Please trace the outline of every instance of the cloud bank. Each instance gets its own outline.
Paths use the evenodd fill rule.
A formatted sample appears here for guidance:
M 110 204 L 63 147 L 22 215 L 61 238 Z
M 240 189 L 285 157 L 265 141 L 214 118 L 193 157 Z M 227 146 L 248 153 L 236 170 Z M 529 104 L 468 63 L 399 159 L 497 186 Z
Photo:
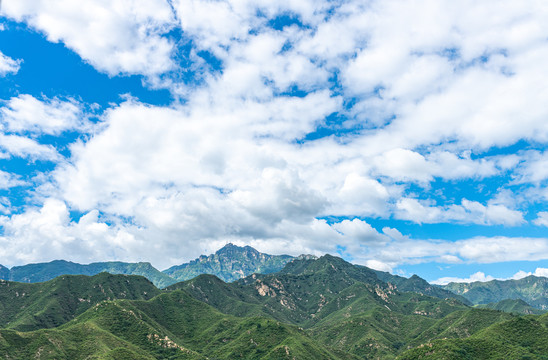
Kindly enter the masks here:
M 0 185 L 7 188 L 32 184 L 27 190 L 32 203 L 2 217 L 2 258 L 6 265 L 64 257 L 80 261 L 114 259 L 150 261 L 163 268 L 214 250 L 227 241 L 250 245 L 271 253 L 338 253 L 362 264 L 389 271 L 403 264 L 474 262 L 478 263 L 547 259 L 548 238 L 529 236 L 465 236 L 449 239 L 418 238 L 397 228 L 409 224 L 493 227 L 546 226 L 546 214 L 534 207 L 547 200 L 546 145 L 548 138 L 548 93 L 543 79 L 548 77 L 547 9 L 535 2 L 493 1 L 417 1 L 410 3 L 399 1 L 298 1 L 149 1 L 133 0 L 68 2 L 19 0 L 3 2 L 2 15 L 42 33 L 49 42 L 60 42 L 97 70 L 112 77 L 139 75 L 148 87 L 167 89 L 175 100 L 167 106 L 151 105 L 129 95 L 89 115 L 90 104 L 75 96 L 49 98 L 21 93 L 1 103 L 0 157 L 51 164 L 28 179 L 19 174 L 5 174 Z M 14 74 L 25 64 L 0 54 L 0 75 Z M 384 229 L 372 226 L 379 218 L 391 223 Z M 62 145 L 50 138 L 65 139 Z

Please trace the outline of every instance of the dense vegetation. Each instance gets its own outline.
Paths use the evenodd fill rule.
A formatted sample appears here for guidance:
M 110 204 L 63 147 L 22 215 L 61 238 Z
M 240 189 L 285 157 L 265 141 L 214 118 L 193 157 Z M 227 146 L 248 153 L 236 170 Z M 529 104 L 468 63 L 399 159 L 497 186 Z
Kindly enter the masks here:
M 144 277 L 102 273 L 93 276 L 65 275 L 43 283 L 0 282 L 0 339 L 0 358 L 15 359 L 313 359 L 505 359 L 509 358 L 548 359 L 548 315 L 515 315 L 533 310 L 522 300 L 511 300 L 484 306 L 493 309 L 481 309 L 467 305 L 461 297 L 429 284 L 418 276 L 407 279 L 350 264 L 339 258 L 327 255 L 320 258 L 302 257 L 289 262 L 279 273 L 256 274 L 228 283 L 213 275 L 203 274 L 160 290 Z
M 24 331 L 56 327 L 70 320 L 101 301 L 119 299 L 150 299 L 161 292 L 148 280 L 139 276 L 112 275 L 107 273 L 101 273 L 92 277 L 77 275 L 64 275 L 48 282 L 29 284 L 0 280 L 0 327 Z

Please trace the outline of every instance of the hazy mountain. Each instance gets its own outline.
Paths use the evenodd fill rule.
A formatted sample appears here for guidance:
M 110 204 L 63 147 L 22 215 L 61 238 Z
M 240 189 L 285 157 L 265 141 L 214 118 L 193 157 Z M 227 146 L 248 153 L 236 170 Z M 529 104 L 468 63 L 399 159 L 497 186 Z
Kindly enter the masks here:
M 6 267 L 0 264 L 0 279 L 3 280 L 9 280 L 9 278 L 10 270 Z
M 527 315 L 534 314 L 540 315 L 546 312 L 545 310 L 541 310 L 533 307 L 528 304 L 524 301 L 520 299 L 506 299 L 499 302 L 486 304 L 480 304 L 475 307 L 479 308 L 483 308 L 497 310 L 511 313 Z
M 84 265 L 63 260 L 56 260 L 48 263 L 39 263 L 13 267 L 9 272 L 9 276 L 8 280 L 12 281 L 32 283 L 47 281 L 62 275 L 86 275 L 90 276 L 104 272 L 108 272 L 113 274 L 142 275 L 154 283 L 157 287 L 161 288 L 177 282 L 155 268 L 148 262 L 131 263 L 119 262 L 100 262 Z
M 240 247 L 230 243 L 209 256 L 203 255 L 196 259 L 188 263 L 172 267 L 162 272 L 179 281 L 189 280 L 201 274 L 211 274 L 216 276 L 226 282 L 231 282 L 255 273 L 261 273 L 265 274 L 279 271 L 289 262 L 295 258 L 288 255 L 270 255 L 259 252 L 250 246 Z
M 463 296 L 474 304 L 482 304 L 495 303 L 507 299 L 520 299 L 524 301 L 528 304 L 538 309 L 544 310 L 548 310 L 548 278 L 542 277 L 537 277 L 532 275 L 518 280 L 496 280 L 485 282 L 459 283 L 449 283 L 442 288 Z

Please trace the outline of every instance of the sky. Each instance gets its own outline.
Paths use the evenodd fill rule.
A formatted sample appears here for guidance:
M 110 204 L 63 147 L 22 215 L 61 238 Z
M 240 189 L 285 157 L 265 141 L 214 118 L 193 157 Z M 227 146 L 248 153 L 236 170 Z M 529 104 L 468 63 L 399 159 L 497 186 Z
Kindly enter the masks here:
M 340 1 L 312 0 L 3 0 L 0 15 L 0 263 L 8 267 L 60 259 L 83 263 L 102 261 L 148 261 L 161 270 L 213 252 L 229 242 L 273 254 L 333 254 L 355 263 L 405 276 L 417 275 L 436 283 L 525 277 L 529 274 L 548 276 L 548 24 L 548 5 L 543 1 L 485 0 Z

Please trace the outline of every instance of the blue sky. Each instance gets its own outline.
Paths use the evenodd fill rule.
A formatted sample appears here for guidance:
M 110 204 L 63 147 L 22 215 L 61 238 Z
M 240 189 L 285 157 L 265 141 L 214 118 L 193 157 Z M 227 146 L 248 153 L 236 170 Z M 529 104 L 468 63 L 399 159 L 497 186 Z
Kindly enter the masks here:
M 108 260 L 147 261 L 162 269 L 214 251 L 228 242 L 251 245 L 265 253 L 336 253 L 350 261 L 407 276 L 416 273 L 432 282 L 522 277 L 530 273 L 548 276 L 548 93 L 544 80 L 548 75 L 548 27 L 543 20 L 548 14 L 534 2 L 493 1 L 469 2 L 333 1 L 223 1 L 133 0 L 68 2 L 58 1 L 4 0 L 0 12 L 0 263 L 7 266 L 61 259 L 85 263 Z

